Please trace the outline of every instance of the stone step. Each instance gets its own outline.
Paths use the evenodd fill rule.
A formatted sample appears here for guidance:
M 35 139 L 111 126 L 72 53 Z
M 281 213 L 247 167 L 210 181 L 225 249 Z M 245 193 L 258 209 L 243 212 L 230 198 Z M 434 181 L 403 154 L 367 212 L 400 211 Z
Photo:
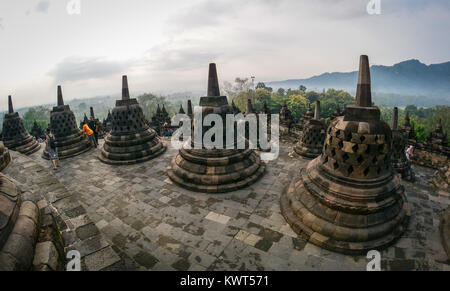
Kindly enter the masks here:
M 109 242 L 107 242 L 96 226 L 88 216 L 84 207 L 77 201 L 75 197 L 52 173 L 51 167 L 46 168 L 31 158 L 20 153 L 11 151 L 12 162 L 3 170 L 3 174 L 15 180 L 24 191 L 24 195 L 33 196 L 23 198 L 32 200 L 38 205 L 41 211 L 45 208 L 52 213 L 55 218 L 56 223 L 64 242 L 64 249 L 65 253 L 72 251 L 79 251 L 81 259 L 81 270 L 88 270 L 92 271 L 97 270 L 111 269 L 115 264 L 121 264 L 121 259 L 117 253 L 113 250 Z M 101 260 L 97 259 L 101 256 Z

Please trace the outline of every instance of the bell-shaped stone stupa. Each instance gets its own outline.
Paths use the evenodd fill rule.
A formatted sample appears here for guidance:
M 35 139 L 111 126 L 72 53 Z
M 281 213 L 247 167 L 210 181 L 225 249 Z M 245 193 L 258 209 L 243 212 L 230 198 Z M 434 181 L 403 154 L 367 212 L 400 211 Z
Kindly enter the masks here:
M 340 107 L 338 104 L 335 110 L 330 116 L 329 123 L 332 121 L 336 118 L 340 116 L 342 116 L 341 109 L 340 111 Z
M 308 121 L 314 118 L 314 113 L 312 110 L 310 102 L 308 105 L 308 109 L 306 113 L 301 117 L 297 124 L 297 128 L 302 131 L 303 131 L 304 128 Z
M 75 116 L 68 105 L 64 104 L 61 86 L 58 86 L 58 93 L 57 106 L 53 108 L 50 114 L 50 128 L 56 139 L 58 154 L 59 158 L 62 159 L 73 157 L 88 151 L 92 148 L 87 136 L 85 136 L 77 126 Z M 44 149 L 43 158 L 49 159 L 49 155 L 47 149 Z
M 406 133 L 407 143 L 407 145 L 415 145 L 417 142 L 417 137 L 414 129 L 412 125 L 411 124 L 409 113 L 407 110 L 406 115 L 404 121 L 401 127 L 399 128 L 402 130 Z
M 8 112 L 4 116 L 3 125 L 2 140 L 5 146 L 11 150 L 19 152 L 26 155 L 29 155 L 39 150 L 41 146 L 40 145 L 33 136 L 28 133 L 25 128 L 22 120 L 17 112 L 14 112 L 11 96 L 8 96 Z
M 294 146 L 294 152 L 298 155 L 309 158 L 315 158 L 322 153 L 325 138 L 325 134 L 326 130 L 324 123 L 320 118 L 320 101 L 316 101 L 315 112 L 314 118 L 307 121 L 307 122 L 304 126 L 300 141 Z
M 10 163 L 11 159 L 10 153 L 9 153 L 8 149 L 4 146 L 3 142 L 0 142 L 0 171 L 1 171 Z
M 41 127 L 37 122 L 36 119 L 33 124 L 33 126 L 31 130 L 31 135 L 35 137 L 36 139 L 40 138 L 44 139 L 45 138 L 45 134 L 43 129 Z
M 207 149 L 203 143 L 196 146 L 193 137 L 182 147 L 178 154 L 172 161 L 168 173 L 169 178 L 180 186 L 193 191 L 212 193 L 220 193 L 233 191 L 250 185 L 257 181 L 264 173 L 265 169 L 265 164 L 261 162 L 259 155 L 254 150 L 248 149 L 238 150 L 235 143 L 234 149 Z M 217 114 L 221 116 L 224 124 L 223 143 L 226 147 L 226 140 L 225 136 L 226 128 L 226 114 L 234 114 L 232 106 L 228 104 L 227 96 L 220 96 L 219 86 L 215 64 L 210 64 L 207 96 L 200 99 L 200 106 L 202 113 L 202 118 L 212 113 Z M 202 137 L 212 127 L 202 126 Z
M 104 139 L 105 141 L 102 149 L 98 157 L 104 163 L 115 165 L 122 165 L 133 164 L 150 160 L 160 155 L 167 149 L 158 137 L 156 132 L 147 125 L 142 109 L 135 98 L 130 98 L 128 86 L 127 76 L 123 76 L 122 83 L 122 99 L 116 101 L 116 105 L 112 112 L 112 130 Z
M 407 159 L 405 151 L 407 138 L 407 134 L 403 130 L 399 129 L 398 124 L 398 109 L 396 106 L 393 113 L 392 128 L 392 151 L 391 160 L 392 166 L 395 171 L 401 175 L 402 179 L 412 182 L 415 180 L 415 176 L 411 168 L 411 162 Z
M 356 104 L 347 106 L 344 115 L 332 121 L 327 133 L 322 155 L 309 163 L 306 170 L 293 180 L 281 196 L 281 212 L 294 231 L 312 243 L 329 250 L 352 255 L 366 254 L 370 250 L 377 250 L 388 246 L 401 236 L 407 227 L 410 215 L 410 210 L 404 194 L 404 190 L 393 170 L 390 162 L 392 135 L 390 127 L 380 119 L 380 111 L 378 107 L 372 107 L 368 56 L 361 56 L 356 99 Z

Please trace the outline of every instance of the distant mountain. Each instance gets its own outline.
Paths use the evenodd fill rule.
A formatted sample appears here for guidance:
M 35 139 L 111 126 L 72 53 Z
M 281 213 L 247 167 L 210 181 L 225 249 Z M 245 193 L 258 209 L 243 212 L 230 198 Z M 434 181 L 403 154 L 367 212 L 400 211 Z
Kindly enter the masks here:
M 450 105 L 450 62 L 428 65 L 422 63 L 418 60 L 412 59 L 390 66 L 383 66 L 379 65 L 371 67 L 372 91 L 379 94 L 392 94 L 414 96 L 423 96 L 446 103 L 441 105 Z M 302 85 L 306 86 L 310 90 L 321 91 L 329 88 L 342 89 L 354 94 L 356 87 L 358 72 L 343 73 L 339 72 L 331 73 L 326 73 L 306 79 L 295 79 L 282 81 L 268 82 L 265 84 L 276 89 L 281 87 L 286 89 L 290 88 L 295 89 Z

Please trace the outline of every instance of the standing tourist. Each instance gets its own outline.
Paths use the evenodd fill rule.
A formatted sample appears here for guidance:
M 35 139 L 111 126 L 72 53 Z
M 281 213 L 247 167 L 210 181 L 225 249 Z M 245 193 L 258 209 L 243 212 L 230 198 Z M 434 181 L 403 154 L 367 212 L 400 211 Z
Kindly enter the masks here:
M 167 122 L 165 122 L 164 125 L 164 136 L 168 137 L 170 136 L 169 127 Z
M 54 134 L 51 132 L 49 128 L 47 128 L 46 133 L 46 148 L 49 154 L 50 159 L 52 162 L 54 170 L 58 170 L 56 169 L 60 167 L 60 161 L 58 156 L 57 145 L 56 139 Z
M 406 153 L 406 156 L 408 160 L 410 160 L 410 156 L 411 157 L 413 153 L 414 148 L 412 145 L 408 147 L 405 153 Z

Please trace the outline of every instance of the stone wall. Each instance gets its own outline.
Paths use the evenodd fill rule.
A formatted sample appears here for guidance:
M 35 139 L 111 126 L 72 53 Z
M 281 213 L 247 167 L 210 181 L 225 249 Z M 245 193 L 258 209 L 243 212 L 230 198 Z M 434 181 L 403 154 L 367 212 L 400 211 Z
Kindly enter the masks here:
M 437 169 L 438 169 L 443 166 L 449 164 L 449 157 L 441 153 L 440 153 L 433 151 L 428 150 L 426 147 L 421 147 L 417 146 L 414 150 L 414 152 L 411 158 L 411 160 L 413 163 L 432 168 Z

